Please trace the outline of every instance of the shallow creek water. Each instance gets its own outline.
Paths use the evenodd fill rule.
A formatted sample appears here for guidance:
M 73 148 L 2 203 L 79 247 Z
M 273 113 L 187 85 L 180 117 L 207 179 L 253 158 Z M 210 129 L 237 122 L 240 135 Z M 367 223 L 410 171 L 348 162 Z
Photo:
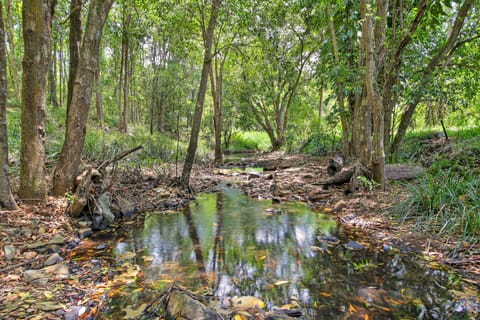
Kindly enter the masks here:
M 267 310 L 288 305 L 299 307 L 305 319 L 472 319 L 472 303 L 466 298 L 453 298 L 453 292 L 465 292 L 465 288 L 452 274 L 419 264 L 411 253 L 401 253 L 396 249 L 372 247 L 363 239 L 357 239 L 337 225 L 328 215 L 312 211 L 302 203 L 287 203 L 280 205 L 272 205 L 271 201 L 252 200 L 235 190 L 224 190 L 215 194 L 201 195 L 181 211 L 174 213 L 152 213 L 146 215 L 143 225 L 139 227 L 131 227 L 113 247 L 112 253 L 117 264 L 137 265 L 142 273 L 142 280 L 124 286 L 118 295 L 106 302 L 107 308 L 102 317 L 106 319 L 124 319 L 126 305 L 132 310 L 151 301 L 174 281 L 195 292 L 209 292 L 219 299 L 235 296 L 255 296 L 265 301 Z M 363 245 L 363 249 L 349 247 Z

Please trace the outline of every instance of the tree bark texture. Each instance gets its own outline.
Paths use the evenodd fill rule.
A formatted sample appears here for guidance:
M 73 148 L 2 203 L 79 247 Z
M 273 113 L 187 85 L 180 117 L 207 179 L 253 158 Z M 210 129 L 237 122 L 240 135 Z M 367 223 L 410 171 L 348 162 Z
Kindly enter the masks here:
M 21 167 L 19 195 L 24 201 L 31 202 L 45 201 L 46 196 L 45 163 L 45 122 L 47 87 L 47 78 L 51 53 L 51 23 L 55 1 L 51 0 L 40 1 L 36 0 L 24 0 L 22 10 L 24 46 L 22 96 L 22 107 L 21 120 L 22 124 L 21 143 Z
M 361 10 L 365 13 L 363 25 L 362 35 L 366 52 L 366 78 L 365 82 L 366 86 L 368 101 L 372 107 L 373 129 L 373 134 L 372 149 L 370 161 L 370 167 L 374 180 L 384 188 L 385 182 L 385 171 L 384 136 L 384 114 L 382 97 L 379 95 L 378 88 L 376 83 L 377 67 L 376 55 L 374 45 L 373 24 L 373 19 L 372 14 L 369 10 L 366 0 L 362 0 L 362 6 L 367 9 Z M 382 41 L 374 41 L 377 43 L 382 43 Z M 377 39 L 382 37 L 376 37 Z
M 0 207 L 11 210 L 17 209 L 17 206 L 10 190 L 10 185 L 8 173 L 8 144 L 7 121 L 6 117 L 7 101 L 7 85 L 6 54 L 5 29 L 3 21 L 3 4 L 0 2 Z
M 78 66 L 82 39 L 82 21 L 81 12 L 83 0 L 71 0 L 70 11 L 70 17 L 69 21 L 70 25 L 69 38 L 69 53 L 70 57 L 69 62 L 69 72 L 67 92 L 67 118 L 69 113 L 73 90 L 74 83 Z
M 214 62 L 210 69 L 210 73 L 211 89 L 213 98 L 214 110 L 214 129 L 215 143 L 214 160 L 215 164 L 219 165 L 223 163 L 223 156 L 222 151 L 221 142 L 223 119 L 223 71 L 227 53 L 221 57 L 218 56 L 218 52 L 215 57 Z
M 188 188 L 190 179 L 191 172 L 193 165 L 197 148 L 204 103 L 208 82 L 209 70 L 211 69 L 212 59 L 212 53 L 211 53 L 215 27 L 219 9 L 221 5 L 222 0 L 213 0 L 211 6 L 209 22 L 204 35 L 204 58 L 199 88 L 195 108 L 190 138 L 187 153 L 182 172 L 181 183 L 184 188 Z
M 70 111 L 67 120 L 67 125 L 65 139 L 61 152 L 59 160 L 55 168 L 53 178 L 53 193 L 56 195 L 61 195 L 70 190 L 79 167 L 86 134 L 86 125 L 93 92 L 93 86 L 96 72 L 99 67 L 100 46 L 102 34 L 102 29 L 114 0 L 91 0 L 84 39 L 82 44 L 77 72 L 74 84 Z

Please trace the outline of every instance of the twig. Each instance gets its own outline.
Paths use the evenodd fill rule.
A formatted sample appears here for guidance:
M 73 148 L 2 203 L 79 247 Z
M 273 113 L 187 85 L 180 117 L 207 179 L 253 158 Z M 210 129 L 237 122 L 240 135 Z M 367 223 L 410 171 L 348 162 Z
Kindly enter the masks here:
M 143 149 L 143 146 L 141 145 L 138 146 L 133 148 L 129 150 L 123 152 L 115 156 L 112 160 L 108 160 L 102 163 L 97 169 L 99 170 L 104 169 L 110 165 L 124 158 L 130 154 L 140 149 Z
M 0 273 L 5 273 L 3 272 L 9 271 L 16 268 L 21 267 L 28 264 L 39 261 L 39 260 L 44 258 L 47 256 L 42 256 L 44 255 L 40 256 L 39 256 L 33 259 L 28 261 L 24 261 L 24 262 L 9 266 L 2 269 L 0 269 Z

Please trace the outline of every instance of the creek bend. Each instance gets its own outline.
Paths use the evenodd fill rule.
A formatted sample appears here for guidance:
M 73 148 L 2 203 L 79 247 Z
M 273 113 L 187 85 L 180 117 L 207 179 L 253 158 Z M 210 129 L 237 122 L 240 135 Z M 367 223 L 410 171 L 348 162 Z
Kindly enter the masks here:
M 125 285 L 110 299 L 106 301 L 106 310 L 102 315 L 103 320 L 125 318 L 125 306 L 134 309 L 149 303 L 160 292 L 175 282 L 195 292 L 208 292 L 220 300 L 231 296 L 256 296 L 264 301 L 267 309 L 290 305 L 298 306 L 306 319 L 470 319 L 475 302 L 456 297 L 451 293 L 465 290 L 464 285 L 450 273 L 418 263 L 412 254 L 371 246 L 366 239 L 358 239 L 340 227 L 328 215 L 312 211 L 303 203 L 272 204 L 271 200 L 253 200 L 236 190 L 227 188 L 216 193 L 199 195 L 196 200 L 178 212 L 147 214 L 142 225 L 128 227 L 124 235 L 110 244 L 109 254 L 114 264 L 133 266 L 141 270 L 142 280 Z

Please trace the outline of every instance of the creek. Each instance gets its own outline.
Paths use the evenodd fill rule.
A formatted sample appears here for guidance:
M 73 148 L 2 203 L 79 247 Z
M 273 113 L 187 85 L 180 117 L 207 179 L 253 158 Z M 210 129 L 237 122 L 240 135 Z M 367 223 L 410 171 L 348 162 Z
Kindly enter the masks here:
M 309 207 L 301 203 L 272 204 L 271 200 L 254 200 L 233 189 L 225 188 L 217 193 L 200 195 L 189 205 L 177 212 L 148 213 L 140 226 L 133 224 L 126 229 L 123 236 L 115 240 L 108 251 L 117 266 L 135 266 L 142 279 L 121 285 L 106 303 L 106 309 L 101 317 L 105 319 L 126 319 L 125 305 L 132 310 L 148 303 L 174 282 L 197 293 L 207 293 L 219 299 L 236 296 L 256 296 L 265 302 L 267 310 L 290 307 L 298 308 L 303 315 L 301 319 L 471 319 L 473 303 L 466 297 L 460 299 L 458 293 L 468 290 L 456 276 L 419 260 L 414 254 L 385 246 L 376 246 L 342 228 L 326 214 L 311 211 Z

